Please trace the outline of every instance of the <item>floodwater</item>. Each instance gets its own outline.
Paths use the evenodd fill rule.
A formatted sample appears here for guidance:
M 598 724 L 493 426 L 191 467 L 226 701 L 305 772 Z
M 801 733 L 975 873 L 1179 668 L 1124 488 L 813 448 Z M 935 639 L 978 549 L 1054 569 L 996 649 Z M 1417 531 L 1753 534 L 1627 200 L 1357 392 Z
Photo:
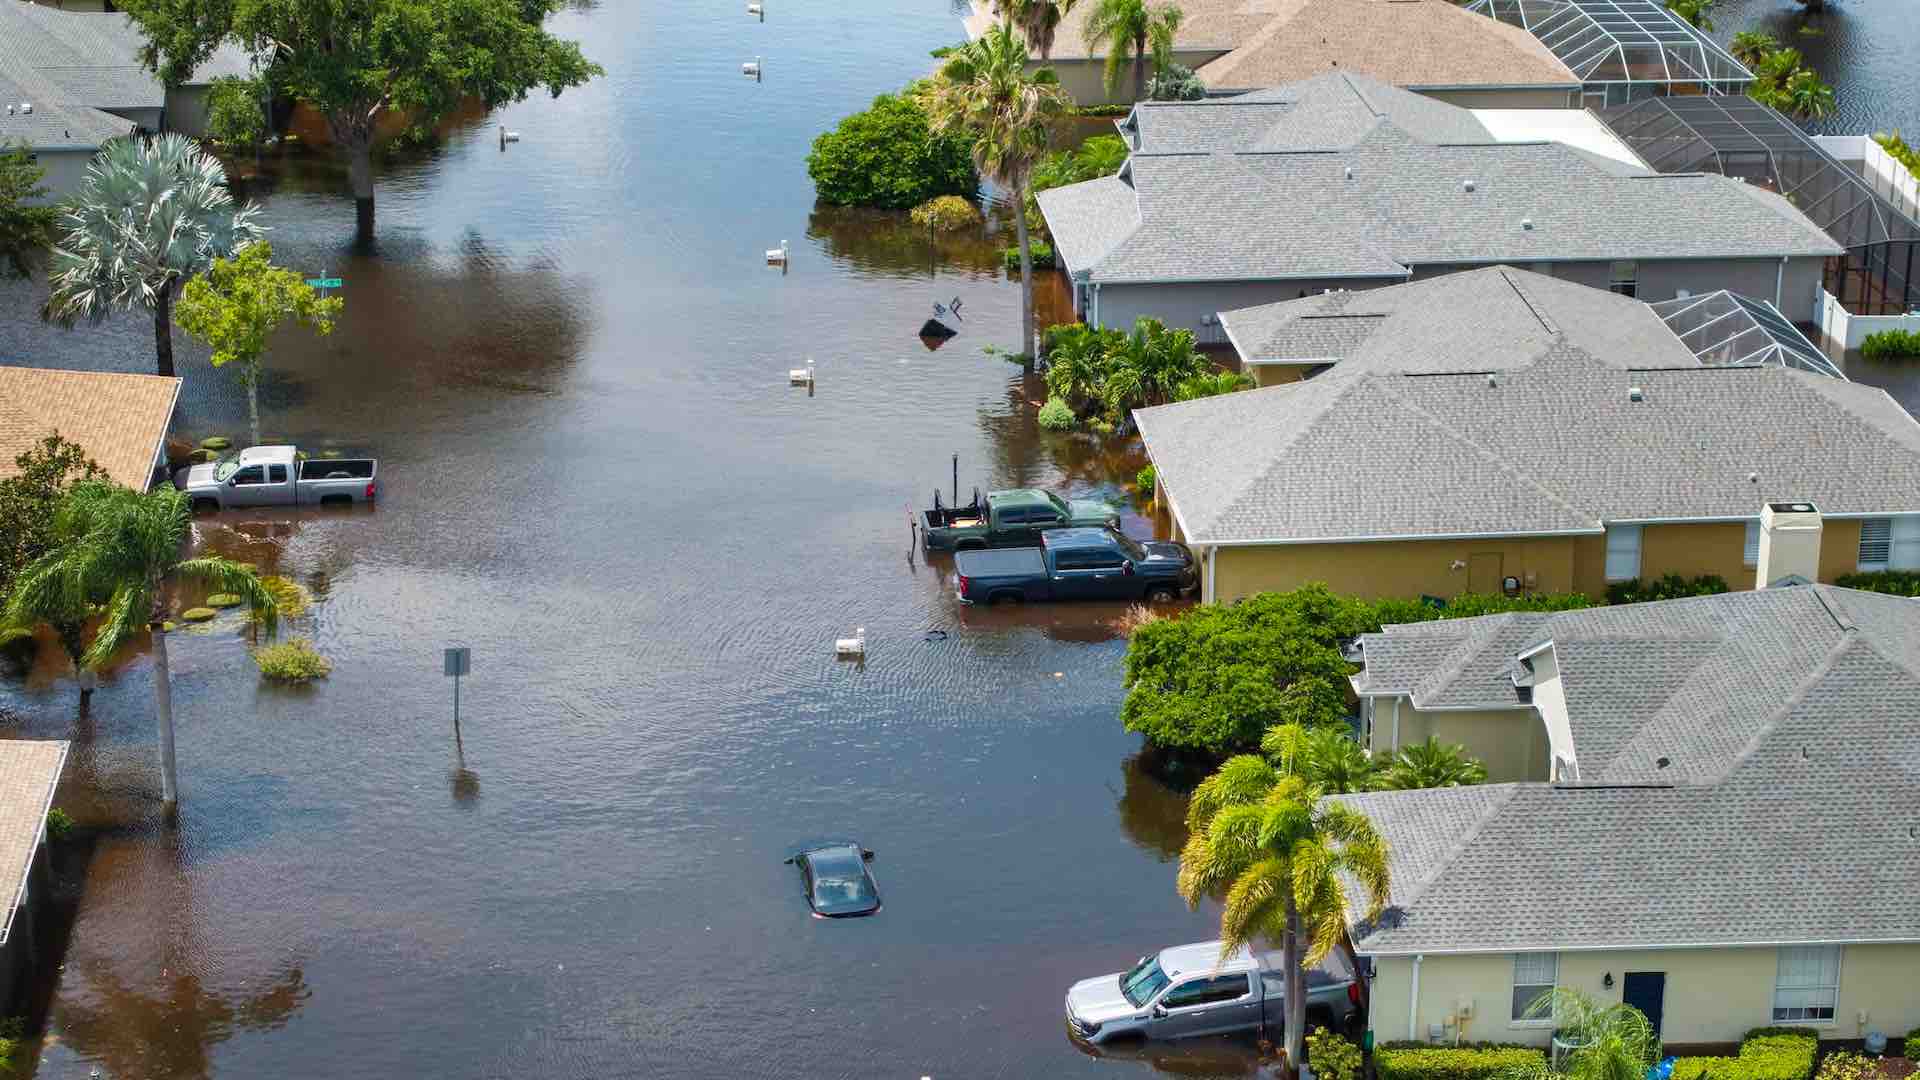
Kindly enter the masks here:
M 907 516 L 960 471 L 960 488 L 1039 483 L 1124 501 L 1137 459 L 1034 429 L 1032 385 L 982 347 L 1014 345 L 1018 294 L 997 269 L 999 238 L 928 241 L 900 217 L 816 208 L 802 160 L 814 133 L 931 67 L 928 51 L 960 36 L 948 0 L 852 0 L 834 5 L 769 3 L 764 25 L 733 2 L 581 4 L 554 20 L 609 71 L 592 86 L 457 124 L 437 150 L 398 155 L 380 177 L 378 252 L 355 256 L 343 174 L 325 161 L 267 161 L 246 189 L 263 203 L 280 262 L 345 279 L 346 313 L 329 339 L 286 338 L 274 352 L 262 402 L 269 436 L 381 458 L 380 505 L 360 512 L 233 511 L 198 523 L 200 543 L 302 581 L 317 601 L 292 627 L 332 659 L 332 678 L 304 691 L 262 685 L 237 616 L 171 638 L 182 794 L 177 831 L 159 822 L 148 660 L 138 653 L 106 679 L 85 722 L 76 720 L 74 684 L 49 666 L 0 681 L 8 735 L 76 741 L 60 797 L 87 839 L 61 866 L 74 923 L 37 1075 L 50 1078 L 319 1077 L 919 1077 L 1248 1073 L 1249 1049 L 1227 1043 L 1105 1060 L 1073 1048 L 1062 1026 L 1064 988 L 1159 946 L 1209 937 L 1214 913 L 1189 911 L 1172 889 L 1183 803 L 1138 765 L 1139 741 L 1119 728 L 1121 641 L 1104 606 L 962 613 L 946 566 L 913 550 Z M 18 361 L 150 371 L 150 325 L 135 319 L 65 332 L 35 321 L 36 286 L 0 290 L 0 354 Z M 791 843 L 839 834 L 871 846 L 886 909 L 871 920 L 811 920 L 785 856 Z M 244 431 L 244 399 L 194 351 L 178 427 L 188 437 Z M 932 352 L 916 336 L 933 303 L 964 302 L 959 336 Z M 457 745 L 440 650 L 471 646 Z M 835 661 L 833 640 L 865 627 L 865 664 Z M 786 371 L 812 361 L 818 388 L 789 387 Z M 785 239 L 793 249 L 786 274 L 762 260 Z M 766 81 L 743 80 L 738 65 L 758 54 Z M 497 123 L 524 136 L 502 150 Z
M 1725 43 L 1742 30 L 1760 29 L 1802 53 L 1805 62 L 1836 90 L 1836 112 L 1829 118 L 1811 124 L 1809 129 L 1828 134 L 1851 135 L 1904 128 L 1910 139 L 1920 133 L 1920 80 L 1914 77 L 1914 57 L 1920 54 L 1920 20 L 1915 20 L 1913 0 L 1829 0 L 1822 12 L 1808 12 L 1794 0 L 1719 0 L 1711 12 L 1715 39 Z

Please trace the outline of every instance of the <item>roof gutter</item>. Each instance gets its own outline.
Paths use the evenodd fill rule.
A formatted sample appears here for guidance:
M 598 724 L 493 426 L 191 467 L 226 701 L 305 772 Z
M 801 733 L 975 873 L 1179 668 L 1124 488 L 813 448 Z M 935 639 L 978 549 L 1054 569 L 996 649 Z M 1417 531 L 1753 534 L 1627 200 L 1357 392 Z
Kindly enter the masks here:
M 1222 547 L 1385 542 L 1502 539 L 1604 535 L 1605 527 L 1594 528 L 1495 532 L 1470 532 L 1435 534 L 1385 534 L 1364 536 L 1214 540 L 1187 534 L 1190 542 Z
M 1659 951 L 1698 949 L 1769 948 L 1804 946 L 1831 946 L 1920 944 L 1920 937 L 1898 936 L 1883 938 L 1795 939 L 1736 941 L 1708 941 L 1657 943 L 1600 944 L 1589 945 L 1535 940 L 1513 942 L 1496 947 L 1461 949 L 1422 947 L 1415 949 L 1391 950 L 1368 949 L 1356 943 L 1356 953 L 1372 957 L 1418 957 L 1426 955 L 1462 956 L 1473 955 L 1498 955 L 1521 951 L 1592 952 Z

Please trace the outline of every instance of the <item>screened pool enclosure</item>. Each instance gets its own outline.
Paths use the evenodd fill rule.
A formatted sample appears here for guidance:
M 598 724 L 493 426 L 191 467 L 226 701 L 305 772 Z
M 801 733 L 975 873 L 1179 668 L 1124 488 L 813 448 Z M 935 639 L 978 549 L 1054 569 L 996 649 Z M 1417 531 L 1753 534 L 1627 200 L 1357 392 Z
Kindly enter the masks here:
M 1473 0 L 1468 9 L 1525 29 L 1552 51 L 1583 84 L 1583 105 L 1595 109 L 1629 104 L 1646 98 L 1671 95 L 1742 94 L 1755 76 L 1720 46 L 1668 10 L 1660 0 Z
M 1845 379 L 1840 370 L 1772 305 L 1724 290 L 1710 294 L 1681 297 L 1648 305 L 1693 353 L 1702 366 L 1782 366 Z

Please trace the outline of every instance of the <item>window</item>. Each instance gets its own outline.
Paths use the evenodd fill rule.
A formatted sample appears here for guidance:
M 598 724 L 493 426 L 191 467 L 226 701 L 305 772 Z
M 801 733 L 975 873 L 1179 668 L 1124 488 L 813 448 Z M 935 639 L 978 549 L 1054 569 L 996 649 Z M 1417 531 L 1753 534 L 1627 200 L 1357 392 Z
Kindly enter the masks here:
M 1613 261 L 1610 266 L 1609 289 L 1615 293 L 1630 297 L 1637 296 L 1637 263 L 1633 261 Z
M 265 474 L 262 466 L 256 465 L 242 468 L 233 474 L 231 483 L 237 486 L 244 485 L 257 485 L 265 482 Z
M 269 481 L 277 484 L 286 482 L 288 474 L 287 470 L 287 466 L 276 464 L 268 466 Z
M 1025 524 L 1030 520 L 1026 509 L 1015 508 L 1001 512 L 999 519 L 1001 525 L 1010 525 Z
M 1538 953 L 1513 953 L 1513 982 L 1511 1019 L 1516 1022 L 1534 1022 L 1552 1024 L 1551 1017 L 1528 1016 L 1529 1011 L 1539 999 L 1551 992 L 1557 979 L 1557 954 L 1550 952 Z
M 1641 541 L 1642 527 L 1637 525 L 1613 525 L 1606 528 L 1605 580 L 1610 581 L 1623 581 L 1636 578 L 1640 575 Z
M 1756 521 L 1750 521 L 1746 523 L 1743 556 L 1743 564 L 1750 567 L 1757 566 L 1760 540 L 1760 523 Z
M 1035 509 L 1028 512 L 1027 520 L 1035 524 L 1042 525 L 1057 524 L 1063 520 L 1059 514 L 1046 509 Z
M 1066 550 L 1055 553 L 1055 566 L 1057 570 L 1063 571 L 1084 569 L 1090 566 L 1090 559 L 1095 553 L 1082 550 Z
M 1236 974 L 1197 979 L 1182 984 L 1167 994 L 1161 1005 L 1170 1009 L 1213 1004 L 1235 1000 L 1249 993 L 1249 978 L 1244 974 Z
M 1774 1021 L 1832 1021 L 1835 1017 L 1838 988 L 1841 950 L 1839 946 L 1814 946 L 1810 947 L 1784 947 L 1779 950 L 1772 1014 Z
M 1862 520 L 1858 556 L 1858 569 L 1864 571 L 1920 569 L 1920 517 L 1907 517 L 1868 519 Z

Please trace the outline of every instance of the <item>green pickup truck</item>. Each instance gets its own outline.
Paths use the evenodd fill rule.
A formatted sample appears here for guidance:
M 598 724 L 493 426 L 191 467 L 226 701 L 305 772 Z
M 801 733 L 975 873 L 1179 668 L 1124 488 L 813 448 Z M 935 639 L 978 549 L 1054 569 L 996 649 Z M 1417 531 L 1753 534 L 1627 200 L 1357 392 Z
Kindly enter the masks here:
M 970 505 L 947 508 L 938 505 L 922 513 L 922 541 L 929 550 L 956 550 L 1028 546 L 1037 545 L 1042 531 L 1070 527 L 1103 527 L 1119 530 L 1119 513 L 1113 506 L 1093 501 L 1069 501 L 1037 488 L 990 492 L 982 499 L 977 496 Z

